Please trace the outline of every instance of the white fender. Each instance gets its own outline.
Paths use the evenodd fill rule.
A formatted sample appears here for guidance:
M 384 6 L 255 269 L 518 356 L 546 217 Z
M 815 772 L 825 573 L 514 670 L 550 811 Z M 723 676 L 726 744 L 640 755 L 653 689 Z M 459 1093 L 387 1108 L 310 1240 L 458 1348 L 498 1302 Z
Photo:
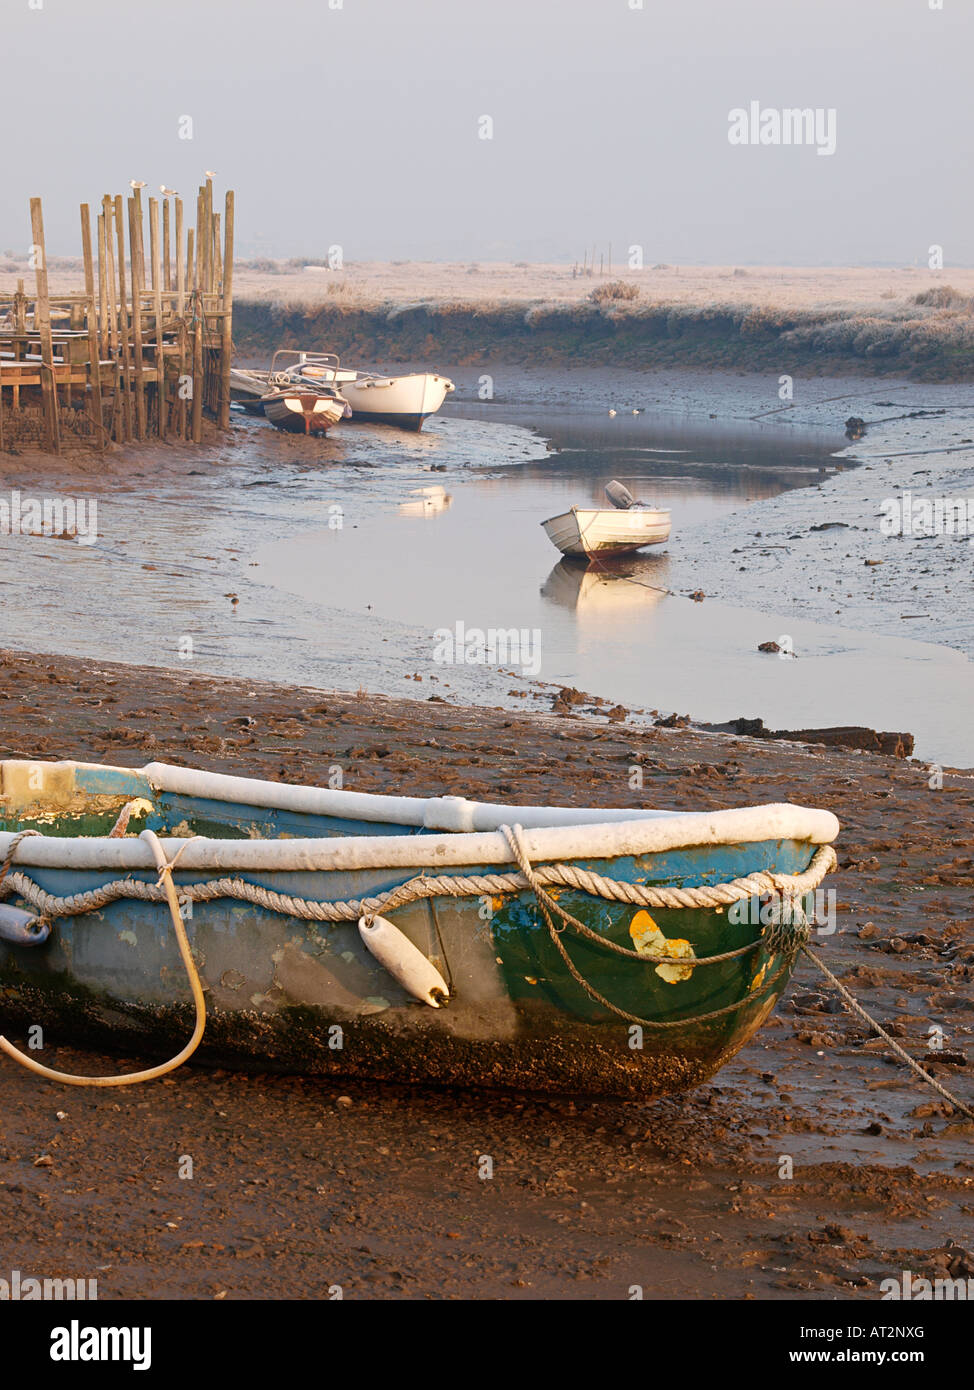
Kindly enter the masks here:
M 3 902 L 0 906 L 0 940 L 9 942 L 13 944 L 26 946 L 42 944 L 47 938 L 50 932 L 50 922 L 40 922 L 37 914 L 24 911 Z
M 449 999 L 449 989 L 440 972 L 404 934 L 399 928 L 381 916 L 368 917 L 362 916 L 358 923 L 360 934 L 367 948 L 385 969 L 414 997 L 436 1008 Z

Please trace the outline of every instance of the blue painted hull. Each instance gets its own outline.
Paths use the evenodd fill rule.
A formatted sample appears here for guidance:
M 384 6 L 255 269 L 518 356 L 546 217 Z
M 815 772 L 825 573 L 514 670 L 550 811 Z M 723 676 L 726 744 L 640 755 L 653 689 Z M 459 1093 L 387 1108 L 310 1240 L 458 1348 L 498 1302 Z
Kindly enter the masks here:
M 356 923 L 317 924 L 229 898 L 195 904 L 186 925 L 206 992 L 208 1023 L 200 1060 L 243 1067 L 440 1084 L 509 1087 L 641 1097 L 693 1086 L 713 1074 L 758 1028 L 787 984 L 789 969 L 762 947 L 720 965 L 696 968 L 688 981 L 668 984 L 650 968 L 613 955 L 585 939 L 563 937 L 580 974 L 601 994 L 636 1017 L 679 1024 L 665 1030 L 639 1029 L 593 1000 L 565 969 L 530 891 L 492 898 L 436 897 L 397 909 L 389 917 L 448 980 L 452 1002 L 438 1011 L 414 1000 L 366 949 Z M 29 949 L 0 942 L 0 1019 L 12 1040 L 32 1023 L 44 1025 L 47 1048 L 85 1041 L 149 1055 L 174 1051 L 192 1028 L 192 1009 L 168 913 L 162 905 L 123 899 L 89 915 L 60 918 L 47 944 Z M 369 822 L 155 792 L 152 812 L 138 823 L 168 834 L 198 833 L 215 838 L 266 839 L 426 834 L 412 825 Z M 762 869 L 794 874 L 806 868 L 816 847 L 798 839 L 700 846 L 646 856 L 575 860 L 580 867 L 626 882 L 685 886 L 720 883 Z M 365 898 L 403 883 L 414 870 L 242 871 L 235 876 L 279 893 L 328 902 Z M 690 940 L 698 957 L 753 943 L 761 929 L 732 923 L 724 910 L 653 909 L 653 916 L 666 937 Z M 602 936 L 628 948 L 635 908 L 558 889 L 561 904 Z M 61 897 L 98 887 L 120 876 L 108 869 L 30 868 L 30 877 L 48 892 Z M 138 777 L 104 768 L 83 774 L 89 802 L 149 791 Z M 460 875 L 497 872 L 497 865 L 471 863 L 450 869 Z M 176 885 L 200 883 L 214 874 L 176 870 Z M 68 814 L 44 833 L 77 834 Z M 700 1023 L 698 1015 L 729 1008 L 719 1018 Z M 130 876 L 154 883 L 155 874 L 136 870 Z M 118 806 L 105 804 L 106 828 Z

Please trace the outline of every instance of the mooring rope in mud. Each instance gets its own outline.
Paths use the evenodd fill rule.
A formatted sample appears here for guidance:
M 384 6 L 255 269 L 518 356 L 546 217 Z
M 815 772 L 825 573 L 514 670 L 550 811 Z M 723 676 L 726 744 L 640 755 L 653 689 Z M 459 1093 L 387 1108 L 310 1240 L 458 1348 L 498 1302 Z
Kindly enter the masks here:
M 866 1022 L 888 1045 L 894 1053 L 914 1071 L 929 1086 L 963 1114 L 974 1121 L 974 1111 L 959 1100 L 933 1077 L 886 1031 L 876 1022 L 817 955 L 806 944 L 802 951 L 836 989 L 849 1008 Z
M 836 989 L 849 1008 L 866 1022 L 923 1081 L 959 1111 L 974 1121 L 974 1112 L 929 1074 L 864 1008 L 808 945 L 809 929 L 803 913 L 781 912 L 779 919 L 756 945 L 764 945 L 771 954 L 780 949 L 784 956 L 782 965 L 770 980 L 763 981 L 743 999 L 721 1009 L 672 1021 L 658 1021 L 642 1019 L 621 1009 L 596 991 L 574 966 L 560 938 L 565 926 L 570 924 L 582 935 L 620 954 L 637 959 L 650 960 L 648 956 L 622 948 L 604 939 L 566 911 L 549 895 L 531 865 L 524 845 L 522 827 L 501 826 L 522 873 L 530 880 L 540 910 L 547 924 L 552 941 L 572 976 L 591 997 L 619 1016 L 642 1025 L 657 1029 L 707 1021 L 738 1009 L 774 984 L 799 954 L 805 954 Z M 705 959 L 693 963 L 713 962 L 743 953 L 739 951 Z M 565 924 L 560 928 L 555 926 L 552 913 L 558 915 Z
M 169 862 L 156 835 L 152 830 L 144 830 L 140 836 L 150 845 L 159 873 L 158 884 L 168 904 L 180 952 L 192 993 L 196 1015 L 195 1029 L 190 1040 L 178 1054 L 165 1063 L 134 1073 L 115 1076 L 80 1076 L 49 1068 L 29 1057 L 0 1035 L 0 1050 L 28 1069 L 48 1079 L 70 1085 L 94 1087 L 113 1087 L 137 1084 L 156 1079 L 178 1068 L 196 1051 L 203 1037 L 206 1020 L 206 1008 L 202 987 L 186 933 L 172 875 L 177 856 Z M 22 836 L 38 833 L 33 831 L 24 831 L 15 839 L 0 870 L 0 889 L 9 870 L 9 862 Z

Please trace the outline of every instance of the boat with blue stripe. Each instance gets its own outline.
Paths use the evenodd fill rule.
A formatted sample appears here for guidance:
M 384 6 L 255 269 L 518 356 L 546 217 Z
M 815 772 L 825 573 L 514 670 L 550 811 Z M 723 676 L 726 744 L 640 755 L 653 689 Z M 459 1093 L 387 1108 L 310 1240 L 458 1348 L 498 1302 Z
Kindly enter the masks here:
M 59 1045 L 97 1045 L 152 1059 L 172 1052 L 193 1029 L 194 1009 L 186 976 L 198 978 L 196 1061 L 245 1068 L 404 1082 L 643 1097 L 686 1088 L 706 1080 L 748 1041 L 782 996 L 801 946 L 810 897 L 836 860 L 831 845 L 840 827 L 831 812 L 784 804 L 705 812 L 493 805 L 454 797 L 408 798 L 271 782 L 155 763 L 138 770 L 73 762 L 0 761 L 0 1015 L 7 1051 L 21 1051 L 30 1027 L 42 1026 L 45 1051 L 33 1059 L 54 1069 Z M 180 958 L 180 930 L 192 955 Z

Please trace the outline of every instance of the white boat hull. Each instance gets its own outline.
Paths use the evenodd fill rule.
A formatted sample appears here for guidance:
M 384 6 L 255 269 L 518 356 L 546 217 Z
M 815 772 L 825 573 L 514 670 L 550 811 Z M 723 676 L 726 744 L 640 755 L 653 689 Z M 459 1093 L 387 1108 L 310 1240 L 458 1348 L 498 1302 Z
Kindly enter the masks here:
M 442 375 L 431 373 L 419 373 L 385 377 L 308 360 L 294 363 L 287 372 L 296 386 L 302 381 L 326 383 L 335 386 L 349 403 L 353 419 L 376 423 L 385 423 L 411 430 L 419 430 L 427 418 L 439 410 L 446 396 L 455 390 L 454 382 Z M 270 382 L 268 373 L 234 367 L 231 371 L 231 397 L 253 412 L 263 413 L 262 397 L 267 393 Z
M 583 509 L 574 507 L 568 512 L 542 522 L 549 539 L 564 555 L 581 556 L 624 554 L 667 541 L 670 535 L 671 523 L 669 511 L 645 508 L 627 510 L 611 509 Z
M 375 376 L 348 369 L 333 371 L 308 366 L 298 369 L 309 379 L 321 378 L 335 384 L 348 401 L 352 411 L 352 419 L 391 424 L 406 429 L 419 430 L 426 419 L 440 409 L 446 396 L 456 388 L 451 380 L 438 374 L 421 373 L 392 377 Z

